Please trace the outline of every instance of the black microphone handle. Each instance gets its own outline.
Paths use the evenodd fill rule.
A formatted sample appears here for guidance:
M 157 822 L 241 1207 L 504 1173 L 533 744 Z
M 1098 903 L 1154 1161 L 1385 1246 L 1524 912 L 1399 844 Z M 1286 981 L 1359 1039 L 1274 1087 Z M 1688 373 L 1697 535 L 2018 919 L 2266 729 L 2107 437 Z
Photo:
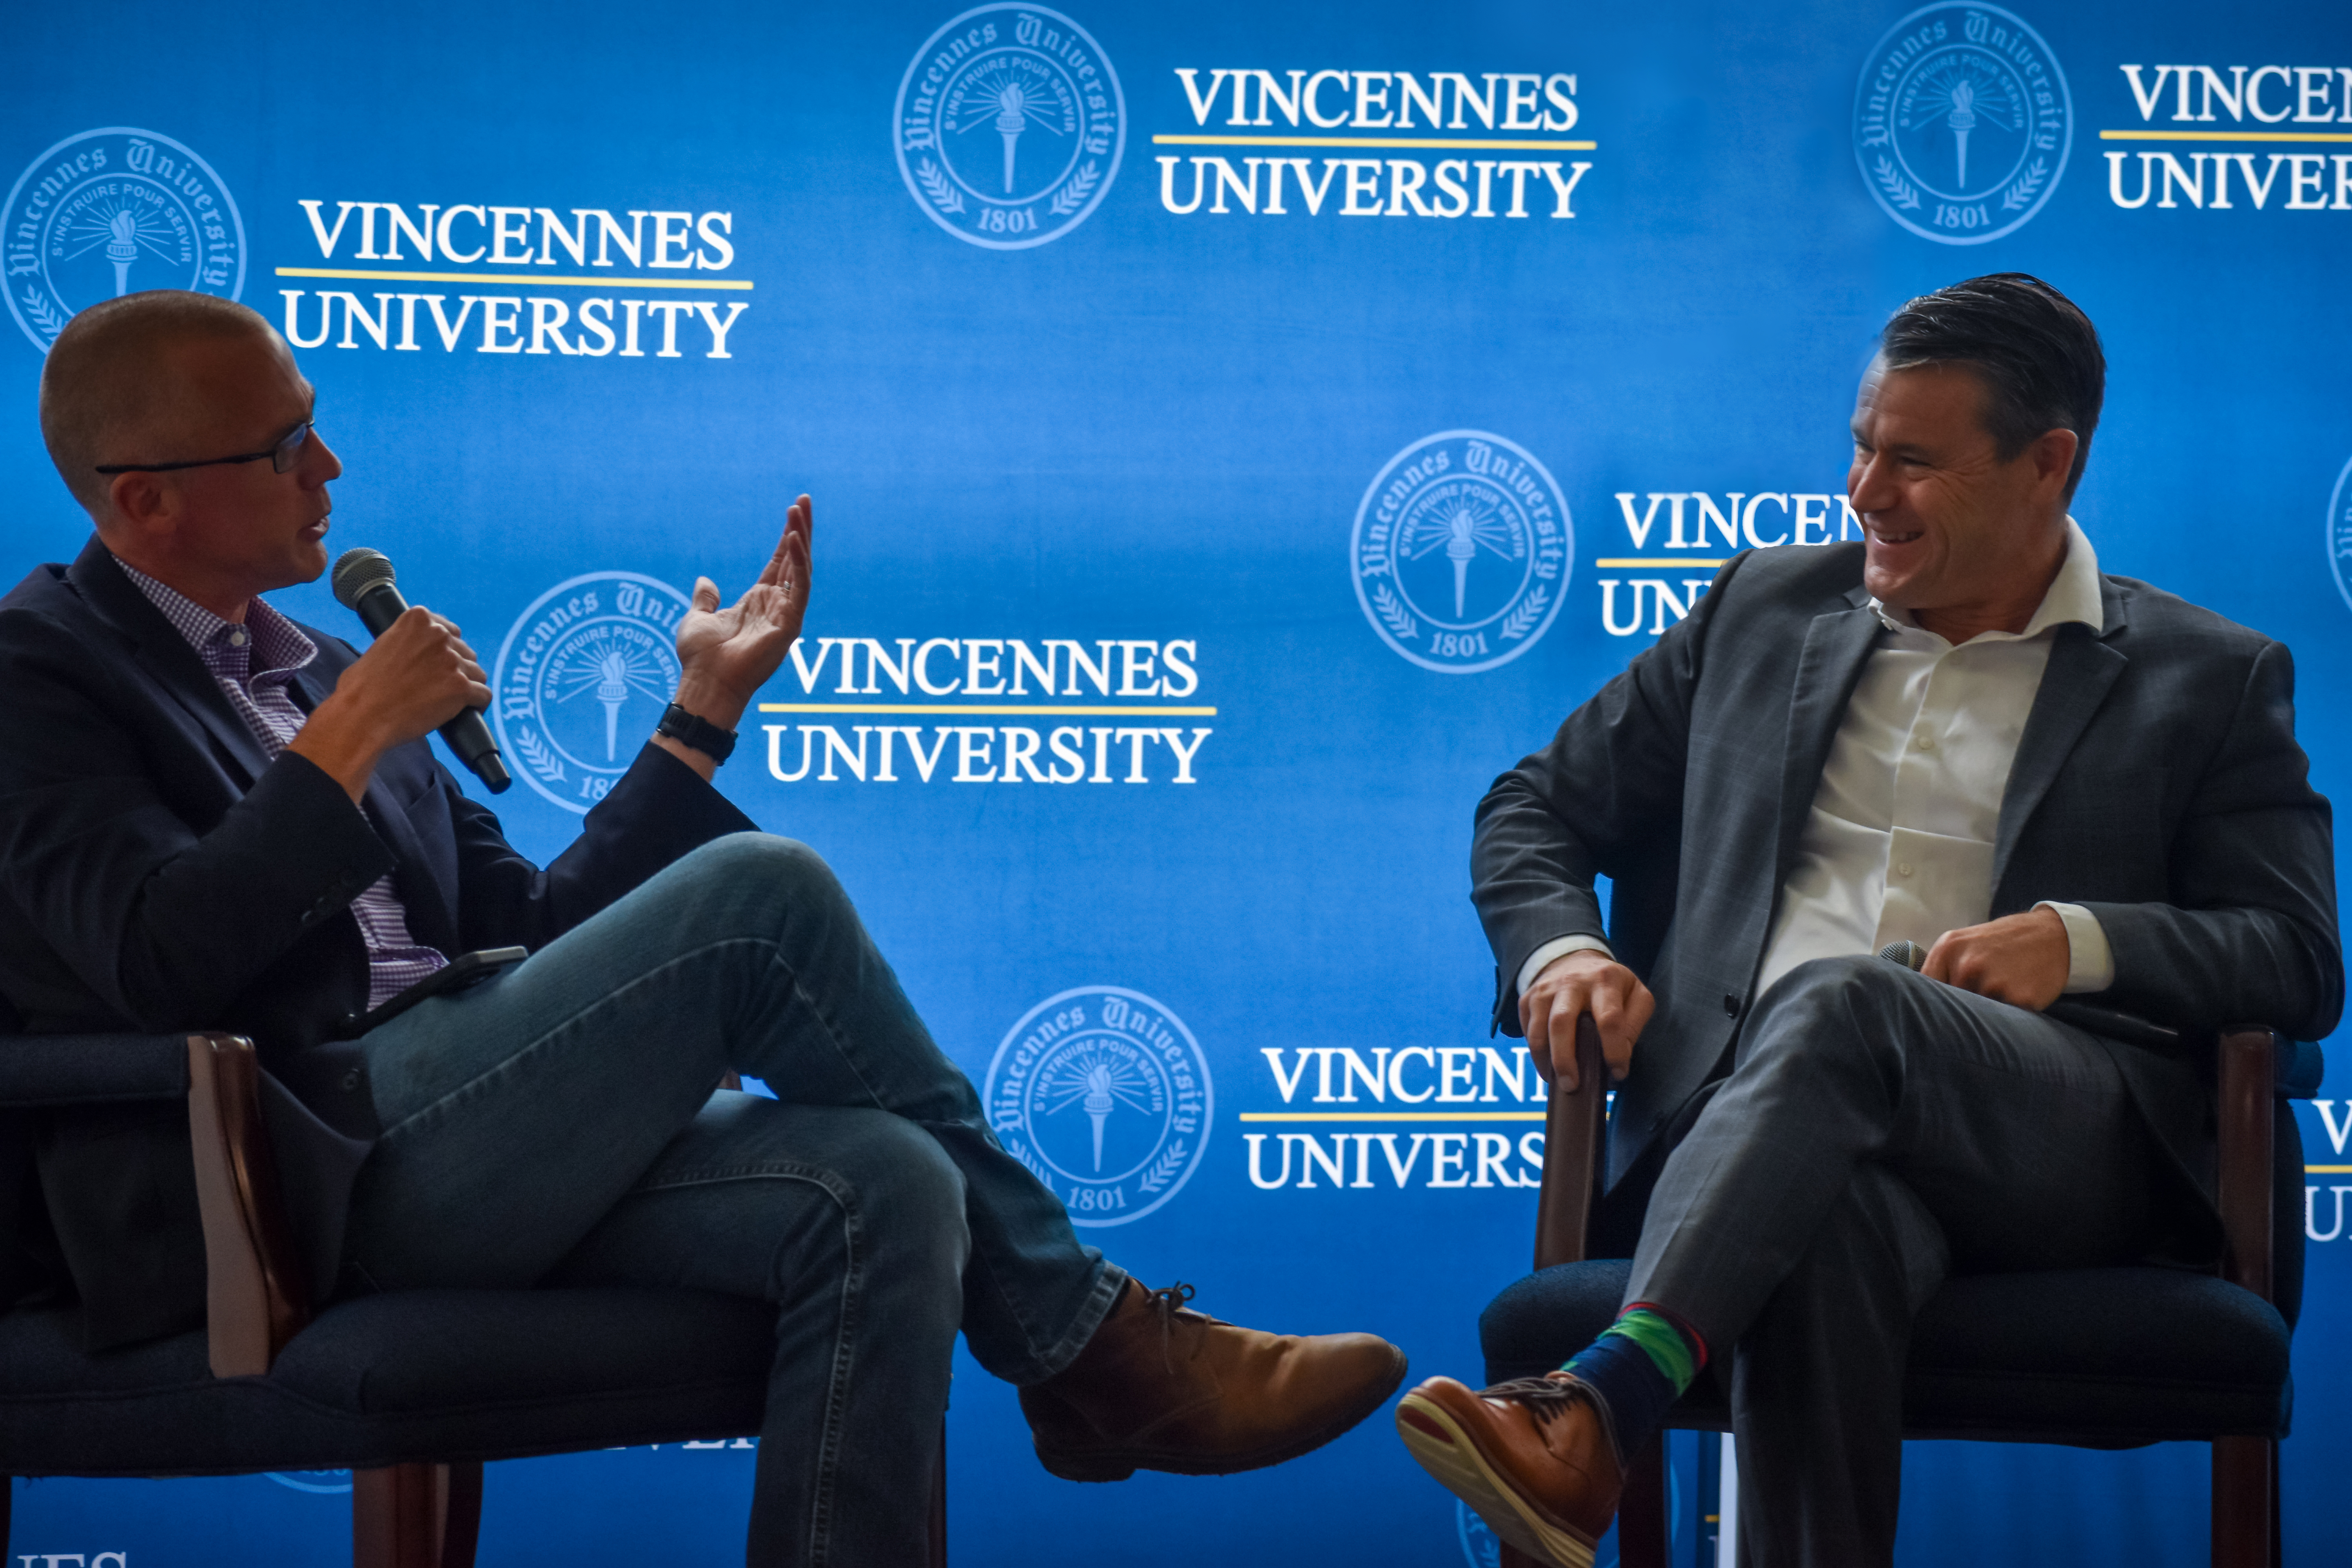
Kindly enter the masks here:
M 506 792 L 513 782 L 480 710 L 468 707 L 438 728 L 438 732 L 454 755 L 494 795 Z M 394 585 L 386 582 L 365 591 L 352 606 L 373 637 L 381 637 L 409 607 Z

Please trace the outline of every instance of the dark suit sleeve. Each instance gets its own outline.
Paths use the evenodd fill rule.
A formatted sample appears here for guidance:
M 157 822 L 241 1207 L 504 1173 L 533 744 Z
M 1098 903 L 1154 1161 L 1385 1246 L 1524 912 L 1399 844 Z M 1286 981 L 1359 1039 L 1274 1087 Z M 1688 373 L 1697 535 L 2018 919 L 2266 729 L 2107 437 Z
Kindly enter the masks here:
M 536 949 L 580 924 L 693 849 L 728 834 L 758 830 L 756 824 L 679 759 L 649 742 L 607 795 L 587 814 L 580 837 L 542 870 L 508 844 L 491 810 L 460 793 L 453 778 L 443 774 L 459 855 L 459 930 L 466 948 L 515 944 Z
M 61 627 L 16 616 L 0 661 L 0 878 L 23 917 L 89 987 L 138 1027 L 160 1031 L 214 1016 L 313 926 L 336 915 L 394 863 L 392 853 L 337 783 L 310 762 L 290 753 L 278 757 L 207 832 L 196 833 L 166 799 L 143 746 L 98 686 L 106 679 Z
M 2294 738 L 2292 660 L 2284 645 L 2270 642 L 2254 659 L 2224 739 L 2200 778 L 2170 850 L 2171 898 L 2166 902 L 2087 903 L 2110 942 L 2116 978 L 2102 1000 L 2128 1011 L 2199 1028 L 2244 1022 L 2268 1024 L 2302 1039 L 2317 1039 L 2336 1027 L 2345 988 L 2336 912 L 2331 808 L 2308 783 L 2308 761 Z
M 1728 562 L 1690 613 L 1566 720 L 1549 744 L 1496 779 L 1476 811 L 1472 854 L 1473 896 L 1499 968 L 1496 1022 L 1517 1034 L 1517 973 L 1538 946 L 1560 936 L 1606 935 L 1594 884 L 1653 842 L 1678 835 L 1694 698 L 1712 623 L 1745 554 Z

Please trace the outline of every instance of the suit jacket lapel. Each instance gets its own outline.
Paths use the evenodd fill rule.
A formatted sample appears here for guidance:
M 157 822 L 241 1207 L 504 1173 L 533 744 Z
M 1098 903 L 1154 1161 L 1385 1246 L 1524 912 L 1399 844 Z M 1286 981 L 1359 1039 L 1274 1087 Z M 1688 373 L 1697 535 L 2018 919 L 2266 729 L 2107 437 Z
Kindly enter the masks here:
M 1865 603 L 1858 607 L 1818 616 L 1811 623 L 1795 673 L 1788 726 L 1779 816 L 1779 837 L 1769 895 L 1774 897 L 1785 882 L 1826 764 L 1827 756 L 1854 687 L 1884 623 Z
M 2123 598 L 2110 581 L 2102 581 L 2104 629 L 2095 635 L 2079 622 L 2060 628 L 2020 742 L 2003 796 L 1997 830 L 1991 884 L 1997 897 L 2011 857 L 2022 832 L 2129 659 L 2109 643 L 2126 625 Z
M 137 660 L 156 684 L 197 721 L 248 788 L 269 763 L 268 755 L 190 644 L 126 575 L 102 543 L 94 536 L 68 571 L 68 579 L 94 611 L 133 643 Z

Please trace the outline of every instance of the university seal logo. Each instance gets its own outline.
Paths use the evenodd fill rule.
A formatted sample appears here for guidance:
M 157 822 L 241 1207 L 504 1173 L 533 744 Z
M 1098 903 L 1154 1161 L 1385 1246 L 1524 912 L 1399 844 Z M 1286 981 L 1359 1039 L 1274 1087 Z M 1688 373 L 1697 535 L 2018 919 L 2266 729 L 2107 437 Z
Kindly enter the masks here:
M 2352 461 L 2347 461 L 2332 491 L 2326 522 L 2326 546 L 2329 562 L 2339 593 L 2352 607 Z
M 1112 1226 L 1147 1215 L 1176 1195 L 1202 1163 L 1212 1122 L 1214 1092 L 1205 1058 L 1185 1025 L 1162 1005 L 1139 993 L 1118 987 L 1096 986 L 1067 990 L 1040 1004 L 1012 1026 L 992 1060 L 982 1092 L 991 1125 L 1003 1145 L 1061 1198 L 1077 1226 Z
M 920 48 L 903 79 L 894 110 L 894 146 L 906 186 L 933 222 L 971 244 L 995 249 L 1028 248 L 1055 239 L 1086 219 L 1097 207 L 1118 171 L 1124 148 L 1127 111 L 1117 74 L 1093 37 L 1069 17 L 1041 6 L 1002 4 L 979 6 L 948 22 Z
M 1558 616 L 1573 562 L 1573 525 L 1558 484 L 1538 458 L 1504 437 L 1457 429 L 1429 437 L 1400 452 L 1375 478 L 1358 508 L 1350 546 L 1355 594 L 1371 626 L 1394 651 L 1424 668 L 1454 675 L 1490 669 L 1517 658 L 1538 641 Z
M 2060 182 L 2070 152 L 2074 116 L 2066 79 L 2052 50 L 2034 30 L 2013 14 L 1991 5 L 1938 4 L 1915 11 L 1894 26 L 1874 47 L 1862 73 L 1855 100 L 1854 144 L 1864 180 L 1886 215 L 1914 234 L 1946 244 L 1978 244 L 2011 233 L 2041 211 Z
M 515 771 L 546 799 L 568 810 L 585 814 L 631 765 L 675 692 L 680 668 L 674 643 L 677 624 L 691 606 L 685 594 L 656 579 L 632 573 L 606 572 L 576 576 L 541 595 L 516 621 L 499 648 L 492 677 L 494 721 L 501 748 Z
M 1471 1568 L 1501 1568 L 1501 1542 L 1485 1521 L 1458 1500 L 1455 1506 L 1456 1532 L 1465 1563 Z
M 20 175 L 0 212 L 9 307 L 19 325 L 44 353 L 73 313 L 89 303 L 131 292 L 169 287 L 238 299 L 245 277 L 246 240 L 236 203 L 211 167 L 194 152 L 169 137 L 145 131 L 119 127 L 85 132 L 48 148 Z

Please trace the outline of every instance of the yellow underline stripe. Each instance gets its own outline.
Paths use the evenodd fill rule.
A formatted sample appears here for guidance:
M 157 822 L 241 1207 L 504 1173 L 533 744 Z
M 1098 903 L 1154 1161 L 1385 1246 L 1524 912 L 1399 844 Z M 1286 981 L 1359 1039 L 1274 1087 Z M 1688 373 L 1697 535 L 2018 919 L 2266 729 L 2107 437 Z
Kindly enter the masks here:
M 1599 569 L 1628 569 L 1663 567 L 1675 567 L 1718 569 L 1726 563 L 1723 559 L 1667 558 L 1598 558 L 1593 564 Z
M 1160 707 L 1003 705 L 847 705 L 796 703 L 761 703 L 758 710 L 762 712 L 826 714 L 1041 716 L 1125 717 L 1213 717 L 1219 712 L 1215 707 Z
M 2099 138 L 2107 141 L 2184 141 L 2275 142 L 2352 142 L 2352 133 L 2326 133 L 2130 130 L 2102 130 Z
M 572 277 L 528 274 L 477 274 L 278 267 L 274 271 L 278 277 L 388 281 L 602 287 L 619 289 L 656 289 L 751 291 L 754 282 L 745 279 L 664 279 L 614 277 Z
M 2352 1164 L 2307 1165 L 2304 1168 L 2306 1173 L 2352 1173 Z
M 1539 1111 L 1482 1111 L 1451 1112 L 1369 1111 L 1365 1112 L 1241 1113 L 1239 1120 L 1244 1122 L 1541 1122 L 1546 1113 Z
M 1593 141 L 1543 142 L 1534 141 L 1401 138 L 1159 134 L 1152 137 L 1154 144 L 1250 147 L 1256 146 L 1305 148 L 1532 151 L 1591 152 L 1598 148 Z

